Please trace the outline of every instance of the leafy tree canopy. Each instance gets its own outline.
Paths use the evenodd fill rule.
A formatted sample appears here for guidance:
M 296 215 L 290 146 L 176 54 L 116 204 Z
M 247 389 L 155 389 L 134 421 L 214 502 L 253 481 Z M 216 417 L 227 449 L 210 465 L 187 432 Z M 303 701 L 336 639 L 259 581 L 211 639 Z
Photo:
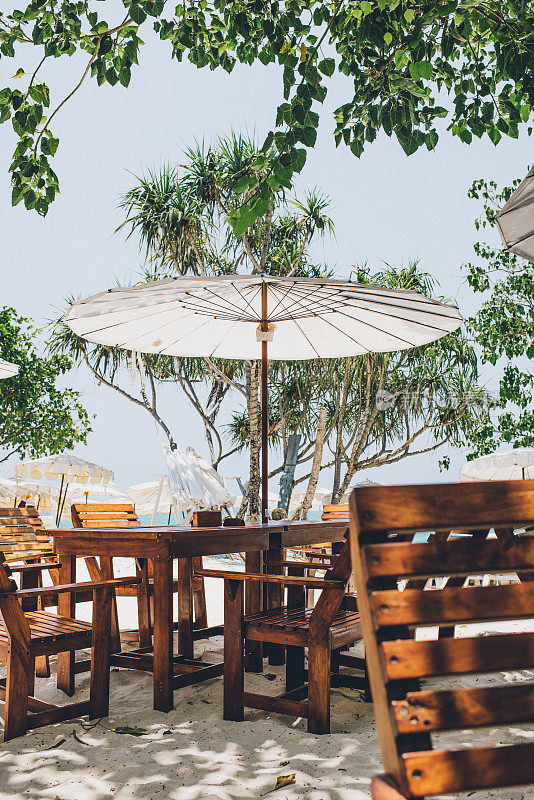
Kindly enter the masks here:
M 319 105 L 325 100 L 330 79 L 337 71 L 352 80 L 353 91 L 335 112 L 335 141 L 345 143 L 358 158 L 380 130 L 396 138 L 407 155 L 422 147 L 435 148 L 442 119 L 450 132 L 467 143 L 486 134 L 496 145 L 503 135 L 517 137 L 520 124 L 529 121 L 534 100 L 534 15 L 531 4 L 514 0 L 429 0 L 425 3 L 408 0 L 305 0 L 193 0 L 175 5 L 164 0 L 33 0 L 24 7 L 0 14 L 0 55 L 13 62 L 13 81 L 0 92 L 0 123 L 10 120 L 17 140 L 12 163 L 12 200 L 45 215 L 60 186 L 51 162 L 60 142 L 53 132 L 54 117 L 86 79 L 127 87 L 149 27 L 169 43 L 171 56 L 179 61 L 185 58 L 198 67 L 221 68 L 230 73 L 236 64 L 275 64 L 282 69 L 284 94 L 252 174 L 242 177 L 249 194 L 229 217 L 237 236 L 265 212 L 272 192 L 290 186 L 293 175 L 303 170 L 307 149 L 316 144 Z M 87 58 L 77 83 L 66 97 L 54 97 L 45 75 L 48 60 L 70 57 L 79 52 Z
M 534 364 L 534 265 L 502 249 L 500 245 L 496 247 L 484 242 L 479 242 L 474 246 L 477 261 L 466 265 L 468 281 L 475 292 L 482 295 L 484 301 L 479 311 L 469 322 L 476 341 L 482 350 L 482 361 L 499 370 L 499 387 L 496 407 L 493 414 L 477 432 L 475 439 L 476 446 L 473 455 L 492 452 L 502 443 L 511 443 L 514 447 L 534 445 L 534 377 L 532 368 Z M 493 226 L 495 214 L 508 200 L 521 181 L 517 178 L 510 187 L 500 188 L 495 181 L 475 180 L 469 191 L 469 196 L 482 202 L 482 213 L 475 223 L 477 230 L 483 230 Z
M 0 358 L 19 365 L 18 375 L 0 381 L 0 450 L 5 451 L 0 461 L 4 461 L 12 455 L 37 457 L 50 454 L 55 454 L 71 448 L 77 443 L 85 443 L 87 435 L 91 431 L 88 414 L 78 401 L 79 394 L 71 389 L 60 389 L 57 385 L 58 381 L 71 367 L 72 361 L 65 355 L 42 356 L 37 352 L 35 339 L 37 331 L 29 320 L 19 315 L 13 308 L 3 307 L 0 311 Z

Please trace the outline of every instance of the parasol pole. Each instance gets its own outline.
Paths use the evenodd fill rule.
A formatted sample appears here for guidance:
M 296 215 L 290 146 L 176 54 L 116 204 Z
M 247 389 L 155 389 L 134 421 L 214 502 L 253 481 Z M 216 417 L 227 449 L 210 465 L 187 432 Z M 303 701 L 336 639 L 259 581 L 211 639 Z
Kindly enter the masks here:
M 61 503 L 62 493 L 64 482 L 65 476 L 63 473 L 61 476 L 61 481 L 59 494 L 58 499 L 58 504 L 56 514 L 56 527 L 59 527 L 59 521 L 61 514 Z
M 262 523 L 268 522 L 268 403 L 267 380 L 267 367 L 268 343 L 266 339 L 262 339 L 261 346 L 261 519 Z M 268 331 L 268 320 L 267 322 L 268 308 L 267 283 L 262 280 L 261 289 L 261 329 L 264 333 Z

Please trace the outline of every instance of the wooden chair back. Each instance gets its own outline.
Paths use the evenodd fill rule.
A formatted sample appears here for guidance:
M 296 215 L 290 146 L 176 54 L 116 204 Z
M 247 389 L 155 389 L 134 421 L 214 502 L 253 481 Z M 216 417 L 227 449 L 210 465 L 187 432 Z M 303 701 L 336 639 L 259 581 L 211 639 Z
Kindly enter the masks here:
M 0 613 L 6 629 L 10 638 L 15 642 L 14 649 L 17 651 L 21 649 L 29 652 L 31 636 L 29 625 L 22 609 L 22 605 L 17 598 L 17 592 L 18 588 L 16 582 L 10 577 L 11 571 L 5 563 L 5 554 L 0 551 Z
M 321 517 L 322 521 L 330 521 L 338 519 L 345 520 L 349 520 L 349 504 L 327 504 L 323 506 L 322 516 Z
M 355 488 L 351 496 L 351 544 L 359 610 L 384 768 L 404 797 L 413 798 L 478 789 L 534 783 L 534 740 L 500 746 L 465 747 L 466 729 L 515 725 L 534 721 L 534 683 L 519 681 L 497 685 L 503 670 L 526 670 L 534 668 L 534 632 L 508 632 L 479 636 L 470 624 L 534 619 L 534 538 L 528 530 L 534 524 L 534 481 Z M 464 587 L 467 577 L 483 573 L 517 573 L 523 582 L 510 585 Z M 413 635 L 415 628 L 467 624 L 466 635 L 440 639 L 419 638 Z M 462 688 L 427 688 L 421 690 L 421 679 L 442 680 L 444 676 L 456 676 Z M 439 747 L 442 731 L 462 731 L 458 749 Z M 440 576 L 449 580 L 443 589 L 424 591 L 423 581 Z M 492 672 L 491 685 L 483 687 L 465 676 Z M 445 534 L 418 542 L 410 540 L 417 532 Z M 403 589 L 404 579 L 419 581 L 419 588 Z M 373 797 L 401 797 L 385 790 L 374 793 Z M 448 539 L 446 533 L 461 531 L 463 535 Z
M 11 562 L 32 559 L 38 559 L 44 555 L 53 555 L 53 547 L 51 539 L 44 531 L 43 524 L 35 507 L 28 505 L 22 508 L 0 508 L 0 549 L 4 552 L 6 561 Z
M 139 526 L 140 522 L 135 511 L 133 504 L 129 503 L 113 504 L 79 503 L 71 504 L 71 515 L 73 527 L 84 528 L 99 528 L 130 527 Z

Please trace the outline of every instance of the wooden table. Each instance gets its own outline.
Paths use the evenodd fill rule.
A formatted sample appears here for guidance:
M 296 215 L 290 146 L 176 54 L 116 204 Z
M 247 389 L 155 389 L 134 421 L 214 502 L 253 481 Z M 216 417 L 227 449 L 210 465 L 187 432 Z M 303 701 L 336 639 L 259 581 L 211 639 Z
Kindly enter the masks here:
M 248 524 L 243 527 L 194 528 L 184 525 L 155 527 L 61 529 L 50 531 L 54 539 L 54 547 L 60 561 L 60 583 L 73 583 L 76 579 L 76 558 L 85 556 L 126 557 L 142 560 L 150 559 L 153 564 L 153 586 L 154 627 L 153 646 L 114 656 L 114 663 L 154 672 L 154 709 L 164 711 L 173 709 L 173 690 L 177 688 L 222 674 L 222 665 L 196 661 L 193 654 L 193 637 L 192 557 L 245 552 L 247 568 L 262 571 L 264 560 L 261 554 L 266 552 L 265 563 L 280 560 L 285 547 L 325 542 L 340 541 L 345 534 L 347 523 L 342 521 L 322 522 L 292 522 L 284 520 L 264 524 Z M 59 687 L 69 694 L 73 694 L 76 669 L 73 654 L 64 653 L 58 656 L 57 674 Z M 173 580 L 172 567 L 174 558 L 178 560 L 178 610 L 179 654 L 173 654 L 173 614 L 172 610 Z M 75 617 L 75 596 L 63 593 L 59 596 L 58 613 L 68 617 Z M 262 597 L 260 584 L 253 584 L 247 598 L 249 614 L 261 609 Z

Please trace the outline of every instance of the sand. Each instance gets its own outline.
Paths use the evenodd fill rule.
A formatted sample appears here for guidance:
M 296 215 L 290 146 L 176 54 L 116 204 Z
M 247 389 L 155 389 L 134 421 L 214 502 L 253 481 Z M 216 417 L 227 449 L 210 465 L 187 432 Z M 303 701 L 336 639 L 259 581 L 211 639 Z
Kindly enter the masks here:
M 382 769 L 371 704 L 364 703 L 355 690 L 335 689 L 332 695 L 332 733 L 321 736 L 307 734 L 305 720 L 248 710 L 242 724 L 222 721 L 222 678 L 174 692 L 175 709 L 168 714 L 152 711 L 152 675 L 140 672 L 112 669 L 110 716 L 94 725 L 84 718 L 39 729 L 0 747 L 0 800 L 46 799 L 51 800 L 164 800 L 232 800 L 271 797 L 275 800 L 362 800 L 369 797 L 370 776 Z M 458 739 L 462 743 L 504 743 L 534 739 L 533 726 L 518 726 L 504 731 L 492 729 Z M 283 691 L 283 668 L 266 666 L 263 674 L 245 676 L 250 690 L 275 694 Z M 469 793 L 469 800 L 532 800 L 534 793 L 532 787 Z M 222 621 L 222 584 L 215 579 L 207 580 L 208 615 L 211 625 Z M 37 679 L 37 695 L 48 701 L 64 703 L 66 697 L 56 690 L 54 674 L 51 679 Z M 196 644 L 196 655 L 204 653 L 207 660 L 221 660 L 222 637 Z M 135 600 L 119 598 L 121 626 L 135 626 Z M 74 702 L 88 697 L 89 675 L 78 675 Z M 295 773 L 295 783 L 270 794 L 278 776 Z M 139 737 L 115 732 L 118 726 L 143 727 L 148 733 Z M 503 676 L 506 681 L 532 681 L 534 672 L 523 671 Z M 118 573 L 131 574 L 129 563 L 120 563 Z M 221 559 L 206 559 L 206 566 L 221 566 Z M 80 616 L 87 618 L 91 608 L 80 607 Z M 224 562 L 224 567 L 240 568 L 239 562 Z M 87 579 L 80 569 L 79 580 Z M 480 686 L 483 679 L 472 678 Z

